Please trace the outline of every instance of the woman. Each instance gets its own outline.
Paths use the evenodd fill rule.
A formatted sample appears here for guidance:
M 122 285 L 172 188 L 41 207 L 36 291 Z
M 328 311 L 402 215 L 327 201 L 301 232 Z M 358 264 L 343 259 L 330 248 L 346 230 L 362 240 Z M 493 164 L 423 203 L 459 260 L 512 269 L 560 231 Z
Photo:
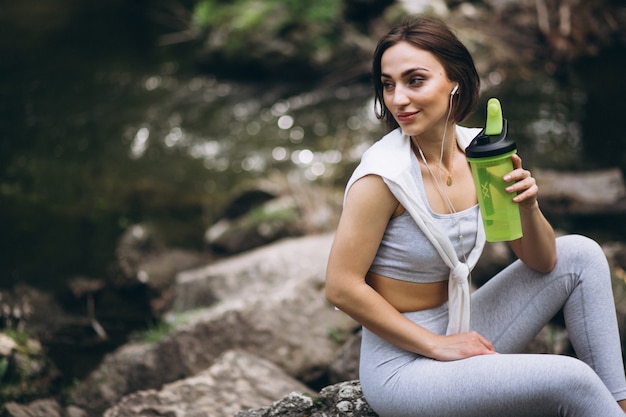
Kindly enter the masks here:
M 480 81 L 469 52 L 440 20 L 419 18 L 395 28 L 379 42 L 374 56 L 373 71 L 379 116 L 392 131 L 367 151 L 347 186 L 343 210 L 329 258 L 326 293 L 328 300 L 363 325 L 360 377 L 365 399 L 380 416 L 478 416 L 482 417 L 549 416 L 623 416 L 626 409 L 626 386 L 608 265 L 598 244 L 579 235 L 557 238 L 538 207 L 536 182 L 517 155 L 512 156 L 514 170 L 505 176 L 511 198 L 519 205 L 524 237 L 508 243 L 519 259 L 471 295 L 471 315 L 461 287 L 467 286 L 467 276 L 482 251 L 484 235 L 471 173 L 463 150 L 479 131 L 458 126 L 476 106 Z M 568 332 L 579 359 L 564 356 L 519 354 L 545 324 L 563 308 Z

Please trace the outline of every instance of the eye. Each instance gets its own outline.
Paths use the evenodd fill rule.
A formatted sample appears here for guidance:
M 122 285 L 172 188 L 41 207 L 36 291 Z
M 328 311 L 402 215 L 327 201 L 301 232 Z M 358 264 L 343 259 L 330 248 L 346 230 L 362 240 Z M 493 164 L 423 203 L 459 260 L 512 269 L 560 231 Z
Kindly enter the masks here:
M 411 85 L 415 85 L 419 86 L 420 85 L 424 82 L 424 78 L 423 77 L 419 77 L 415 76 L 417 77 L 413 77 L 409 80 L 409 84 Z
M 388 90 L 392 89 L 394 86 L 392 82 L 388 81 L 382 81 L 382 85 L 383 89 Z

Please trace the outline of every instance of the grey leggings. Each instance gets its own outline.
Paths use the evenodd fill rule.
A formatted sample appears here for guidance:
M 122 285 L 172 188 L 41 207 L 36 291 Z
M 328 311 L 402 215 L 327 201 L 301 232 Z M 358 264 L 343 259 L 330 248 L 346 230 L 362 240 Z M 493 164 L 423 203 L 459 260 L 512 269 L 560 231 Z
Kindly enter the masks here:
M 492 342 L 499 354 L 479 356 L 453 362 L 441 362 L 402 350 L 364 329 L 361 350 L 360 377 L 364 395 L 371 407 L 382 417 L 491 417 L 543 416 L 592 417 L 625 417 L 616 402 L 626 398 L 626 385 L 608 264 L 600 247 L 593 240 L 574 235 L 557 238 L 558 262 L 549 274 L 536 273 L 518 260 L 490 280 L 472 295 L 472 328 Z M 562 307 L 569 336 L 578 358 L 559 355 L 537 354 L 519 354 L 540 330 Z M 433 332 L 445 335 L 448 314 L 446 305 L 434 309 L 404 314 L 410 319 Z

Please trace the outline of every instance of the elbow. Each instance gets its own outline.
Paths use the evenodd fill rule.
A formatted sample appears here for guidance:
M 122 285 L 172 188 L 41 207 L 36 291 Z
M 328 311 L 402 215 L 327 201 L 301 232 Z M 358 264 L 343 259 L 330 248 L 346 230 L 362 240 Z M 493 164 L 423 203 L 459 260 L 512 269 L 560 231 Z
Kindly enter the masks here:
M 552 271 L 555 268 L 557 261 L 556 255 L 551 261 L 546 269 L 546 273 L 548 273 Z
M 347 303 L 346 299 L 350 298 L 350 292 L 346 286 L 342 285 L 342 281 L 336 279 L 332 279 L 332 277 L 327 276 L 325 288 L 325 296 L 327 301 L 332 305 L 340 309 Z
M 554 268 L 555 264 L 551 264 L 539 268 L 535 268 L 537 271 L 543 274 L 547 274 L 551 272 Z
M 549 258 L 544 260 L 541 264 L 538 265 L 534 268 L 539 272 L 545 274 L 549 273 L 553 270 L 556 265 L 557 260 L 556 253 L 555 255 Z
M 341 303 L 342 296 L 341 298 L 341 292 L 337 290 L 338 289 L 331 285 L 327 283 L 325 289 L 325 296 L 327 301 L 331 304 L 339 308 L 339 304 Z

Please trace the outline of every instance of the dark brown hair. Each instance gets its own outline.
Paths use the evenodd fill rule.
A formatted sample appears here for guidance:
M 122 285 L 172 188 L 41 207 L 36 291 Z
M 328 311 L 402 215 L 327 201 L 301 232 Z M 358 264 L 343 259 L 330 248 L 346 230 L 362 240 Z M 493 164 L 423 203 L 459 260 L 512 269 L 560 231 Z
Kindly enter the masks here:
M 472 57 L 467 49 L 445 23 L 438 19 L 430 17 L 416 17 L 407 20 L 393 29 L 379 41 L 374 54 L 372 72 L 375 91 L 375 104 L 377 117 L 386 122 L 391 131 L 399 126 L 385 105 L 383 98 L 383 85 L 381 81 L 381 62 L 382 56 L 387 49 L 402 41 L 408 42 L 418 48 L 432 53 L 443 66 L 448 78 L 459 85 L 458 93 L 454 97 L 451 118 L 456 122 L 461 122 L 470 115 L 477 103 L 479 96 L 480 80 Z

